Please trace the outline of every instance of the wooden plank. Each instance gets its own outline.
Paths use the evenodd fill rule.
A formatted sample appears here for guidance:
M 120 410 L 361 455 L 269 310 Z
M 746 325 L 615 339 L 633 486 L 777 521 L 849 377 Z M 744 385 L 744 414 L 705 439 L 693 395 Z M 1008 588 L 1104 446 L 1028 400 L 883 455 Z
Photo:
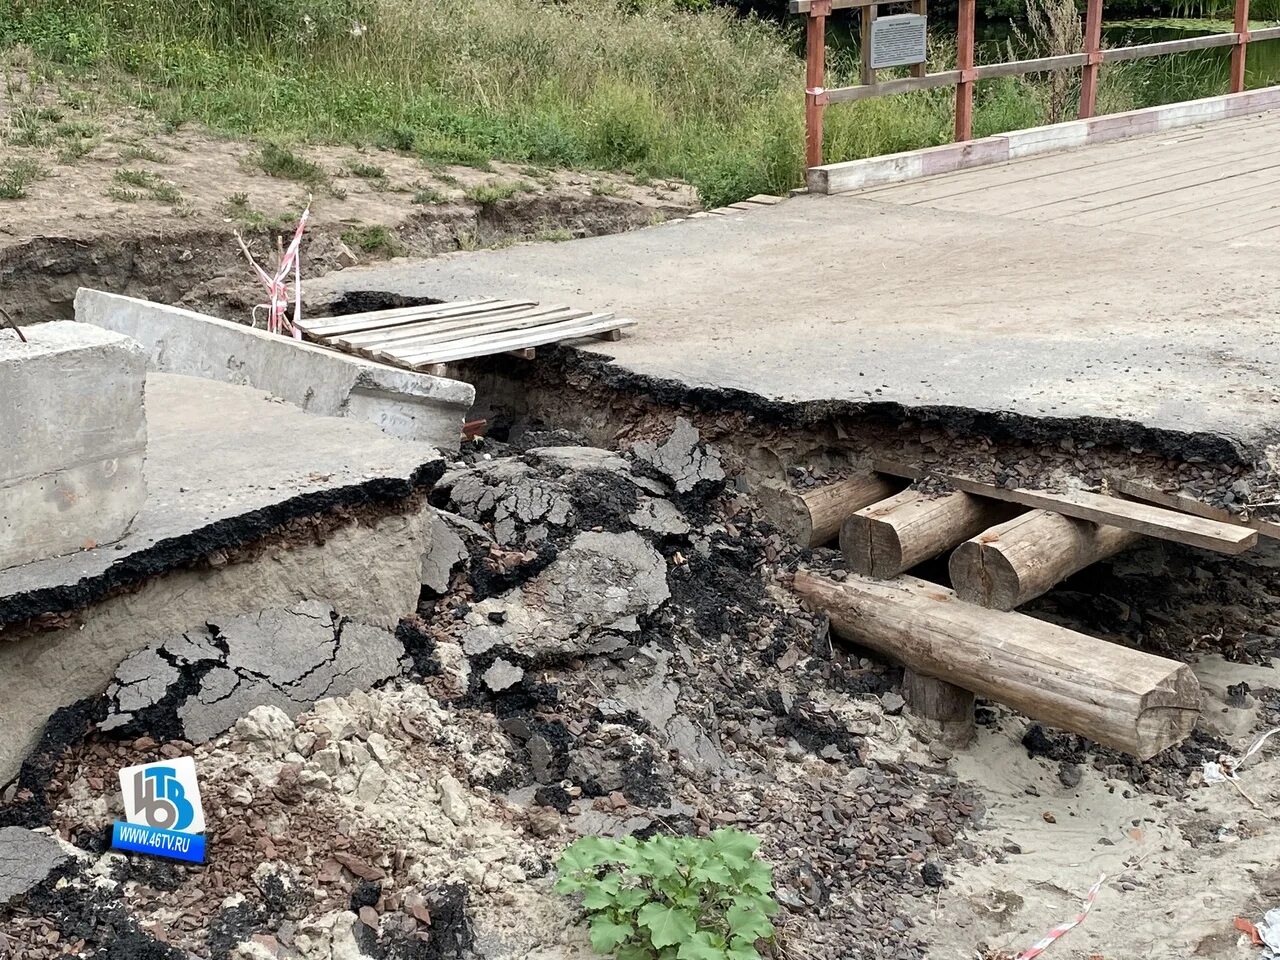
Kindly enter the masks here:
M 747 198 L 742 202 L 764 205 L 774 205 L 785 199 L 779 196 L 764 194 L 757 194 Z
M 431 334 L 453 331 L 463 331 L 486 324 L 514 321 L 527 317 L 558 313 L 570 309 L 562 304 L 544 307 L 521 307 L 488 313 L 472 314 L 364 331 L 332 338 L 335 342 L 358 349 L 367 347 L 372 344 L 412 339 Z
M 363 328 L 386 325 L 391 321 L 406 317 L 410 318 L 451 315 L 458 312 L 482 308 L 500 302 L 491 298 L 424 305 L 376 311 L 371 311 L 334 317 L 317 318 L 313 320 L 303 319 L 300 324 L 304 332 L 321 336 L 329 335 L 337 328 L 352 326 Z
M 879 2 L 885 2 L 885 0 L 831 0 L 831 10 L 857 8 Z M 790 13 L 807 13 L 811 10 L 812 0 L 790 0 L 789 9 Z
M 1186 496 L 1161 490 L 1155 487 L 1125 478 L 1107 477 L 1108 485 L 1122 496 L 1205 518 L 1254 529 L 1264 536 L 1280 540 L 1280 524 L 1255 518 L 1243 519 L 1229 512 Z
M 315 337 L 325 338 L 350 334 L 370 329 L 378 329 L 428 319 L 441 319 L 469 314 L 535 306 L 535 302 L 490 300 L 485 302 L 472 303 L 464 301 L 432 308 L 405 308 L 394 311 L 354 314 L 347 317 L 331 318 L 332 322 L 314 326 L 303 331 Z
M 840 583 L 801 569 L 794 575 L 793 588 L 811 608 L 828 614 L 833 634 L 879 652 L 916 671 L 1001 702 L 1044 722 L 1145 759 L 1189 736 L 1200 713 L 1200 686 L 1189 666 L 1014 612 L 999 612 L 965 603 L 947 589 L 910 576 L 882 582 L 851 575 Z
M 487 323 L 474 325 L 463 329 L 424 333 L 410 338 L 397 338 L 358 345 L 356 349 L 375 355 L 384 350 L 394 349 L 402 353 L 425 352 L 437 345 L 458 342 L 464 339 L 487 334 L 498 334 L 539 327 L 550 323 L 592 317 L 591 311 L 559 307 L 515 318 L 504 318 Z
M 429 352 L 400 353 L 393 348 L 379 352 L 379 358 L 415 366 L 434 363 L 443 363 L 489 355 L 523 347 L 534 347 L 589 336 L 605 330 L 634 325 L 635 321 L 616 318 L 609 314 L 601 314 L 578 320 L 572 320 L 507 334 L 488 334 L 440 346 Z
M 1059 494 L 1022 488 L 1008 489 L 962 477 L 937 473 L 889 461 L 877 461 L 873 468 L 879 472 L 912 479 L 934 476 L 959 490 L 972 494 L 1057 512 L 1063 515 L 1119 527 L 1156 538 L 1169 540 L 1233 555 L 1245 552 L 1257 542 L 1257 531 L 1209 519 L 1193 516 L 1138 502 L 1084 492 Z
M 923 77 L 911 77 L 877 83 L 830 89 L 826 91 L 829 103 L 856 101 L 881 96 L 885 96 L 918 91 L 953 85 L 960 80 L 960 70 L 951 70 L 927 75 Z
M 586 337 L 611 329 L 634 325 L 635 321 L 618 319 L 608 312 L 583 318 L 563 321 L 527 330 L 485 334 L 435 346 L 425 351 L 403 352 L 401 358 L 408 357 L 412 363 L 445 363 L 456 360 L 491 354 L 496 347 L 504 350 L 527 346 L 537 346 Z M 380 355 L 397 353 L 393 348 Z
M 1110 63 L 1216 47 L 1233 45 L 1237 43 L 1237 34 L 1233 33 L 1207 35 L 1118 48 L 1106 48 L 1101 51 L 1102 62 Z
M 472 307 L 494 302 L 493 298 L 478 298 L 474 300 L 422 304 L 413 306 L 325 317 L 302 318 L 299 325 L 305 332 L 323 332 L 327 327 L 337 326 L 352 322 L 361 322 L 369 318 L 392 318 L 420 313 L 431 313 Z
M 1082 66 L 1086 61 L 1086 55 L 1082 53 L 1060 55 L 1026 60 L 1002 62 L 975 66 L 976 79 L 987 79 L 1000 77 L 1022 75 L 1040 72 L 1054 72 Z

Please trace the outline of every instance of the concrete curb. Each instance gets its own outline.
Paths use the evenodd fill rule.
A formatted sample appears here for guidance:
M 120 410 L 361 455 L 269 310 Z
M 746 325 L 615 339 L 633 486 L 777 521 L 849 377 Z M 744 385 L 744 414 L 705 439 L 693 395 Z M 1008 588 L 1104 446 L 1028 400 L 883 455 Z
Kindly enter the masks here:
M 256 387 L 319 416 L 349 417 L 374 423 L 386 434 L 403 439 L 426 442 L 444 452 L 458 449 L 463 420 L 474 400 L 474 388 L 469 384 L 384 365 L 183 309 L 89 289 L 80 288 L 74 301 L 77 320 L 120 333 L 141 343 L 152 370 Z
M 1070 149 L 1266 111 L 1280 107 L 1280 85 L 1266 88 L 1022 130 L 971 141 L 809 168 L 807 176 L 810 193 L 833 194 L 1001 163 L 1027 156 Z

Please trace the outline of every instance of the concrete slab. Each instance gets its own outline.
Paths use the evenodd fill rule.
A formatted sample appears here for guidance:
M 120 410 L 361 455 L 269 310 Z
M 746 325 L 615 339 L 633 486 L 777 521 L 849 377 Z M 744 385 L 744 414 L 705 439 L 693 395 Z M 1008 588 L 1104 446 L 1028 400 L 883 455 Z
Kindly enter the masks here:
M 126 337 L 91 326 L 64 321 L 32 326 L 25 333 L 25 341 L 12 329 L 0 328 L 0 553 L 0 569 L 83 549 L 86 543 L 111 543 L 123 536 L 142 505 L 145 496 L 144 465 L 147 432 L 143 401 L 145 362 L 140 347 Z
M 443 473 L 443 462 L 434 447 L 392 439 L 370 424 L 350 419 L 312 416 L 259 390 L 195 378 L 153 373 L 145 380 L 150 422 L 148 497 L 130 533 L 114 546 L 0 570 L 0 785 L 12 776 L 55 710 L 103 691 L 123 659 L 151 645 L 199 635 L 207 626 L 311 601 L 373 629 L 391 630 L 417 607 L 425 553 L 430 547 L 432 512 L 419 495 Z M 144 698 L 167 687 L 166 661 L 138 671 L 129 695 Z M 334 667 L 339 673 L 359 678 L 367 656 Z M 246 709 L 253 705 L 247 687 L 235 702 Z M 369 643 L 352 643 L 346 654 L 369 649 Z
M 457 450 L 463 420 L 474 399 L 474 389 L 468 384 L 376 363 L 179 308 L 83 288 L 76 294 L 76 319 L 124 334 L 143 344 L 151 369 L 257 387 L 320 416 L 342 416 L 372 422 L 390 436 L 429 443 L 442 450 Z
M 616 358 L 604 377 L 774 412 L 801 419 L 867 411 L 942 419 L 976 431 L 1003 429 L 1040 437 L 1068 434 L 1222 461 L 1253 460 L 1279 438 L 1280 290 L 1274 281 L 1275 243 L 1203 243 L 1193 236 L 1197 213 L 1188 211 L 1185 229 L 1135 231 L 1124 218 L 1109 222 L 1030 219 L 1012 212 L 993 216 L 991 198 L 962 210 L 895 200 L 891 194 L 931 183 L 928 179 L 875 194 L 801 197 L 747 213 L 685 221 L 614 236 L 454 255 L 422 263 L 401 263 L 344 271 L 315 283 L 309 292 L 321 298 L 364 290 L 443 299 L 514 296 L 611 310 L 641 322 L 616 343 L 578 343 L 587 354 Z M 1025 164 L 1060 164 L 1020 188 L 1043 196 L 1084 192 L 1100 174 L 1088 164 L 1097 151 L 1133 151 L 1124 178 L 1136 184 L 1154 152 L 1170 170 L 1194 150 L 1217 152 L 1203 175 L 1229 178 L 1239 145 L 1270 149 L 1276 116 L 1265 115 L 1159 135 L 1170 143 L 1143 138 L 948 175 L 954 186 L 968 177 L 993 177 L 992 196 L 1005 195 L 995 170 L 1016 181 Z
M 433 446 L 391 439 L 371 425 L 355 420 L 309 416 L 259 390 L 197 378 L 154 373 L 146 377 L 146 400 L 150 415 L 147 499 L 128 535 L 115 544 L 0 571 L 0 646 L 4 626 L 47 614 L 80 609 L 115 591 L 209 555 L 252 542 L 290 520 L 336 510 L 392 503 L 430 485 L 443 471 L 443 461 Z
M 52 835 L 16 826 L 0 827 L 0 908 L 17 897 L 26 893 L 42 882 L 55 870 L 72 858 Z

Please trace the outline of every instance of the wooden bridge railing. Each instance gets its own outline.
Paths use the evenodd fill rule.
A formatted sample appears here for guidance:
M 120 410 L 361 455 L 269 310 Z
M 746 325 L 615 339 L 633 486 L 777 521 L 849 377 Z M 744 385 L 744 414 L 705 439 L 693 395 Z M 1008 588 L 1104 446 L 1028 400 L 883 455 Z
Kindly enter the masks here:
M 1249 0 L 1235 0 L 1233 32 L 1121 47 L 1101 48 L 1102 0 L 1087 0 L 1082 52 L 1026 60 L 974 65 L 974 48 L 976 0 L 959 0 L 956 69 L 929 74 L 924 63 L 915 64 L 910 77 L 878 82 L 871 64 L 871 32 L 878 4 L 909 3 L 914 13 L 924 14 L 926 0 L 791 0 L 790 11 L 808 16 L 806 36 L 806 164 L 811 167 L 822 164 L 823 114 L 826 105 L 949 86 L 955 86 L 955 140 L 971 140 L 974 84 L 981 79 L 1083 68 L 1078 117 L 1092 117 L 1096 104 L 1098 71 L 1101 64 L 1231 45 L 1230 92 L 1243 91 L 1248 42 L 1280 38 L 1280 25 L 1249 32 Z M 862 8 L 862 82 L 854 86 L 825 89 L 826 19 L 835 9 Z

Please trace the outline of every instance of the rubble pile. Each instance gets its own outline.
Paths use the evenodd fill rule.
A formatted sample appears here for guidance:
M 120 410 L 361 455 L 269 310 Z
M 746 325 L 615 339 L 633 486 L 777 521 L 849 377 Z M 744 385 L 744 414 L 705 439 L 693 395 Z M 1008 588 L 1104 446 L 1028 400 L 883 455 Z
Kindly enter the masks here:
M 578 446 L 547 446 L 455 466 L 431 494 L 438 511 L 419 610 L 391 635 L 311 605 L 218 623 L 141 652 L 123 664 L 107 694 L 57 715 L 0 810 L 0 821 L 60 855 L 0 906 L 0 928 L 13 955 L 38 959 L 67 953 L 134 958 L 573 958 L 593 955 L 575 903 L 551 891 L 558 852 L 578 835 L 702 834 L 728 824 L 762 837 L 762 855 L 776 864 L 780 956 L 923 957 L 913 918 L 961 860 L 1004 855 L 997 840 L 982 842 L 980 802 L 948 772 L 948 749 L 921 741 L 908 727 L 892 670 L 834 651 L 824 620 L 800 610 L 784 583 L 796 553 L 758 519 L 753 500 L 727 482 L 719 455 L 685 422 L 670 437 L 620 453 Z M 188 754 L 196 759 L 206 813 L 208 863 L 192 866 L 109 852 L 110 825 L 121 813 L 115 771 L 126 765 Z

